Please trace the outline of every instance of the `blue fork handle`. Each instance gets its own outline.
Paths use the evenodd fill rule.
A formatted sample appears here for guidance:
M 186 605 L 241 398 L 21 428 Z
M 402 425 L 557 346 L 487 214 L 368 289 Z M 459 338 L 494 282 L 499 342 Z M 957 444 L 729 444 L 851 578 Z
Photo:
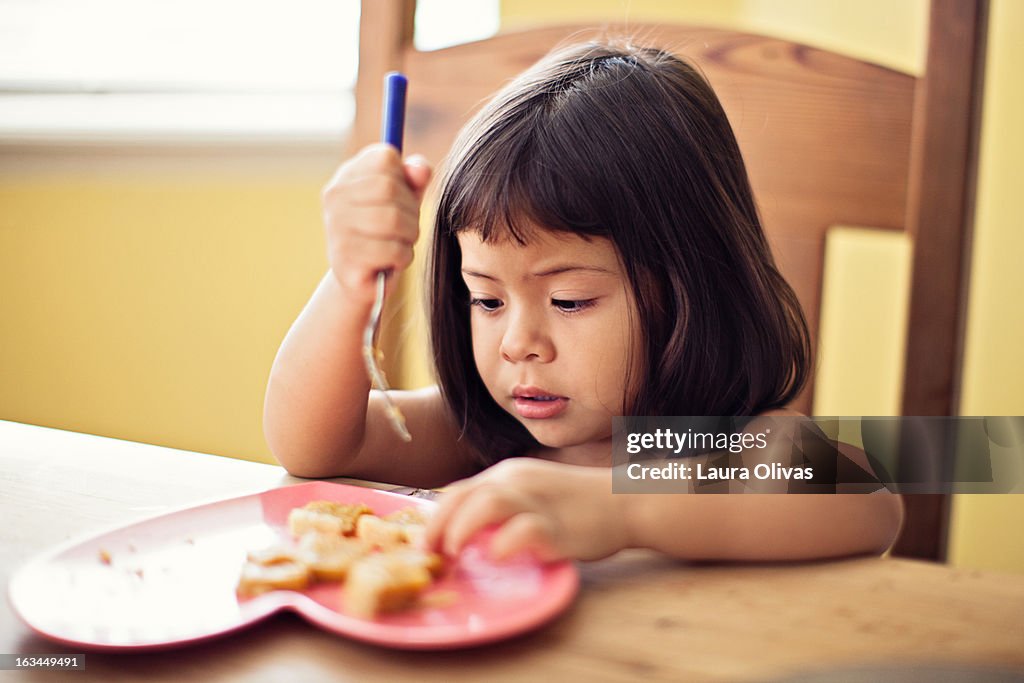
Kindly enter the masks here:
M 386 404 L 386 414 L 391 425 L 403 441 L 408 442 L 412 439 L 401 411 L 388 394 L 389 387 L 378 363 L 374 340 L 384 301 L 384 290 L 389 271 L 383 270 L 377 274 L 377 288 L 374 305 L 365 334 L 363 349 L 365 362 L 372 382 L 376 384 L 381 391 Z M 384 99 L 382 122 L 382 141 L 393 146 L 400 152 L 402 148 L 407 80 L 405 76 L 397 72 L 390 72 L 385 76 Z
M 402 151 L 403 141 L 406 95 L 408 80 L 401 72 L 393 71 L 385 74 L 381 138 L 384 143 L 392 145 L 400 152 Z M 380 276 L 385 278 L 391 271 L 381 271 Z
M 384 89 L 384 101 L 382 123 L 382 141 L 395 147 L 401 152 L 403 144 L 403 137 L 407 84 L 407 78 L 399 72 L 390 72 L 385 76 Z

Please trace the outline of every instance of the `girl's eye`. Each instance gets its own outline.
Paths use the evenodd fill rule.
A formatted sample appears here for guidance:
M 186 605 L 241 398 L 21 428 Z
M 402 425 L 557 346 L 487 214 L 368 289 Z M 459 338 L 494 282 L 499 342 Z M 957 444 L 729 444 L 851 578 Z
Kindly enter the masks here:
M 563 313 L 572 314 L 578 313 L 596 304 L 596 299 L 576 300 L 568 300 L 552 299 L 550 303 Z
M 502 303 L 499 299 L 492 299 L 470 298 L 470 307 L 475 306 L 480 308 L 485 312 L 495 312 L 501 307 Z

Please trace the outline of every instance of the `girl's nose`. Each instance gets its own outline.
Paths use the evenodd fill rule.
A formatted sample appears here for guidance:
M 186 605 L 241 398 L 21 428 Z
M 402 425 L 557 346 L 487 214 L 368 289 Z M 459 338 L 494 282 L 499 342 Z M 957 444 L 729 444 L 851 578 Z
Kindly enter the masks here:
M 522 314 L 510 317 L 509 323 L 502 338 L 499 350 L 503 359 L 509 362 L 518 362 L 530 360 L 535 360 L 539 362 L 551 362 L 555 356 L 555 348 L 550 338 L 538 324 Z

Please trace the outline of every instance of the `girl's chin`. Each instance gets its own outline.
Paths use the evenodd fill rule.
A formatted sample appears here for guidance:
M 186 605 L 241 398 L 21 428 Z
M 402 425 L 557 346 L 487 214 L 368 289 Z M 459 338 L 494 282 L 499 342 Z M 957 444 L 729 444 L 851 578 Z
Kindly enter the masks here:
M 530 424 L 530 420 L 521 421 L 536 441 L 546 448 L 564 449 L 576 446 L 580 446 L 602 440 L 603 436 L 589 433 L 585 433 L 580 430 L 571 428 L 567 425 L 543 424 Z
M 530 424 L 528 420 L 526 421 L 521 421 L 531 435 L 538 443 L 547 448 L 562 448 L 580 443 L 564 429 L 553 429 L 548 426 L 539 426 Z

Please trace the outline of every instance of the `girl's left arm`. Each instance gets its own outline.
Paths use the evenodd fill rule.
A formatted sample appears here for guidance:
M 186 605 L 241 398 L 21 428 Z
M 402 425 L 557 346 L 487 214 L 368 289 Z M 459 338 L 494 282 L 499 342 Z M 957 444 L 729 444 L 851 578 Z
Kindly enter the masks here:
M 454 555 L 482 528 L 500 524 L 490 544 L 490 554 L 499 559 L 527 549 L 542 560 L 571 559 L 590 560 L 602 558 L 629 547 L 651 548 L 682 559 L 701 560 L 766 561 L 805 560 L 884 552 L 897 537 L 903 514 L 900 497 L 884 491 L 873 494 L 611 494 L 611 472 L 605 468 L 574 466 L 526 458 L 506 460 L 476 476 L 450 486 L 428 528 L 427 542 Z

